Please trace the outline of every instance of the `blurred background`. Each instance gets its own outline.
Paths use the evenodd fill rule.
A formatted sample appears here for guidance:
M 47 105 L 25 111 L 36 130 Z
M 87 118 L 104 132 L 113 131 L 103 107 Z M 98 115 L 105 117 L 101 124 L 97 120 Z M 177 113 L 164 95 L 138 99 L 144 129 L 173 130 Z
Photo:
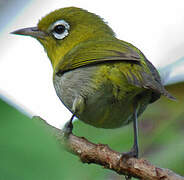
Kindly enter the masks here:
M 37 41 L 28 37 L 17 36 L 9 34 L 10 32 L 20 28 L 35 26 L 40 18 L 56 9 L 68 6 L 75 6 L 83 8 L 100 15 L 113 29 L 119 38 L 129 42 L 137 46 L 158 69 L 168 90 L 179 100 L 174 103 L 164 98 L 149 106 L 143 115 L 139 119 L 140 132 L 139 136 L 141 156 L 149 160 L 153 163 L 161 167 L 168 168 L 184 176 L 184 155 L 183 151 L 184 147 L 184 113 L 183 109 L 184 105 L 184 15 L 183 10 L 184 4 L 183 0 L 169 0 L 157 1 L 135 0 L 107 1 L 103 0 L 99 1 L 71 0 L 50 0 L 46 1 L 36 0 L 0 0 L 0 46 L 1 50 L 0 57 L 0 180 L 25 180 L 34 179 L 55 180 L 62 179 L 71 180 L 75 179 L 94 180 L 118 180 L 123 178 L 113 172 L 96 165 L 92 165 L 82 164 L 77 157 L 63 150 L 61 146 L 51 134 L 43 127 L 41 123 L 31 119 L 32 115 L 38 115 L 45 119 L 48 123 L 56 127 L 61 128 L 71 115 L 58 99 L 52 84 L 52 69 L 49 61 L 43 49 Z M 132 125 L 113 130 L 108 130 L 98 129 L 76 121 L 74 131 L 76 135 L 83 136 L 94 142 L 98 143 L 109 144 L 110 147 L 121 152 L 129 150 L 133 143 Z

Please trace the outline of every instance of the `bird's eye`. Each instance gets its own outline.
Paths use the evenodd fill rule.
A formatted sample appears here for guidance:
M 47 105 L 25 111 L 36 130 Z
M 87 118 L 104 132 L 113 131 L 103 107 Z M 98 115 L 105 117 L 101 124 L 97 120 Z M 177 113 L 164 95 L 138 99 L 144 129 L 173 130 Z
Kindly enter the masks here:
M 55 22 L 55 24 L 54 22 L 50 28 L 51 30 L 52 35 L 53 33 L 54 38 L 58 39 L 59 40 L 63 39 L 65 37 L 70 33 L 68 32 L 70 28 L 69 24 L 65 21 L 63 20 L 59 20 Z
M 58 34 L 62 34 L 65 30 L 65 26 L 63 25 L 59 25 L 55 26 L 55 27 L 53 31 Z

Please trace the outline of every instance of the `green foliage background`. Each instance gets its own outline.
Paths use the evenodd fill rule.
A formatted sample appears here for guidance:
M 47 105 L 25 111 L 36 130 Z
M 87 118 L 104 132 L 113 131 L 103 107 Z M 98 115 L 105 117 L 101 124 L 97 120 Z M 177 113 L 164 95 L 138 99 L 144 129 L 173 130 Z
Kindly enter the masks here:
M 116 173 L 93 164 L 82 164 L 77 157 L 65 151 L 59 143 L 41 123 L 31 119 L 20 112 L 2 100 L 0 100 L 0 180 L 75 180 L 116 180 L 123 179 L 123 176 L 116 175 Z M 184 176 L 184 113 L 183 109 L 184 105 L 184 83 L 168 86 L 168 90 L 177 97 L 178 101 L 173 102 L 164 98 L 149 106 L 145 112 L 144 115 L 139 118 L 139 135 L 141 156 L 155 164 L 161 167 L 168 168 Z M 132 124 L 115 130 L 109 130 L 97 129 L 78 121 L 74 123 L 74 134 L 88 138 L 92 142 L 107 144 L 112 148 L 121 152 L 129 150 L 131 148 L 133 140 L 132 128 Z

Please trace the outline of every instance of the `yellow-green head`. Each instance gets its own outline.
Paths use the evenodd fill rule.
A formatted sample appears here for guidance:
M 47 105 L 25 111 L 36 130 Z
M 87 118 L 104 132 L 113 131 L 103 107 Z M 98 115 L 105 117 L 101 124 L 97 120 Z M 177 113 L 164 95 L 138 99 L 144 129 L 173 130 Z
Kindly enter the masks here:
M 34 37 L 41 42 L 45 49 L 51 61 L 53 68 L 55 68 L 63 56 L 68 52 L 76 45 L 79 43 L 90 39 L 106 37 L 110 37 L 114 36 L 114 33 L 110 27 L 98 16 L 94 14 L 80 8 L 72 7 L 68 7 L 66 8 L 62 8 L 54 11 L 47 15 L 41 19 L 36 27 L 23 29 L 13 32 L 15 34 L 19 34 L 26 35 Z

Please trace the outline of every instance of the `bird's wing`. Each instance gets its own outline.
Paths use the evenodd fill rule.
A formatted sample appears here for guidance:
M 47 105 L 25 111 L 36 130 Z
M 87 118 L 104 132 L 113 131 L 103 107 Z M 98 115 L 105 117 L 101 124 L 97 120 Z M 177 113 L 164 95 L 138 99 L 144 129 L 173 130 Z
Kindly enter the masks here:
M 64 73 L 64 72 L 72 70 L 83 66 L 87 66 L 91 65 L 98 64 L 105 62 L 126 61 L 128 61 L 132 63 L 140 63 L 140 55 L 126 44 L 119 43 L 115 41 L 109 40 L 110 41 L 105 40 L 107 41 L 97 41 L 99 42 L 93 41 L 89 41 L 82 43 L 79 45 L 73 48 L 70 52 L 65 55 L 58 67 L 60 71 Z
M 61 61 L 56 70 L 56 74 L 62 74 L 66 72 L 80 67 L 89 66 L 96 64 L 122 61 L 127 62 L 130 64 L 137 64 L 136 71 L 129 69 L 128 73 L 125 72 L 125 76 L 130 84 L 143 88 L 153 90 L 153 96 L 151 102 L 153 102 L 159 98 L 161 94 L 171 99 L 174 99 L 173 96 L 168 93 L 163 86 L 161 82 L 160 77 L 157 71 L 154 67 L 144 56 L 141 52 L 132 45 L 122 41 L 117 41 L 109 40 L 101 41 L 88 41 L 79 45 L 75 47 L 67 54 L 64 57 Z

